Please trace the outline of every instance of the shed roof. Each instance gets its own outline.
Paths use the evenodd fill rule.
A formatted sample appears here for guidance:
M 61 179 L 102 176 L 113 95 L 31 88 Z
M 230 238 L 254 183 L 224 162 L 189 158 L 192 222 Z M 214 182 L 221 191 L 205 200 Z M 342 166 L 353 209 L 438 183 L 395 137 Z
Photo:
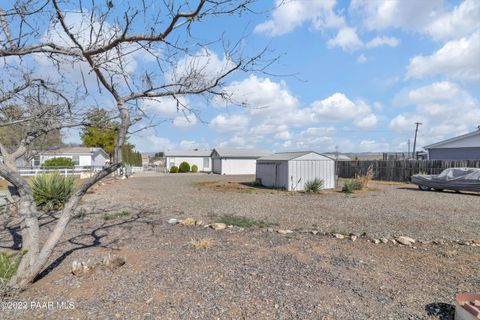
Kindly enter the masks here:
M 425 146 L 424 149 L 431 149 L 445 147 L 449 144 L 477 136 L 477 134 L 480 138 L 480 127 L 478 130 L 462 135 L 448 139 L 432 144 Z
M 235 158 L 258 158 L 272 154 L 271 153 L 271 152 L 266 150 L 252 149 L 235 149 L 219 148 L 215 148 L 213 151 L 217 153 L 219 157 L 224 158 L 228 157 Z
M 312 153 L 326 157 L 330 159 L 332 158 L 314 151 L 299 151 L 297 152 L 283 152 L 277 153 L 263 157 L 262 157 L 257 160 L 266 161 L 287 161 L 295 159 Z
M 210 157 L 210 156 L 212 152 L 211 150 L 173 150 L 169 151 L 166 151 L 165 154 L 166 157 Z

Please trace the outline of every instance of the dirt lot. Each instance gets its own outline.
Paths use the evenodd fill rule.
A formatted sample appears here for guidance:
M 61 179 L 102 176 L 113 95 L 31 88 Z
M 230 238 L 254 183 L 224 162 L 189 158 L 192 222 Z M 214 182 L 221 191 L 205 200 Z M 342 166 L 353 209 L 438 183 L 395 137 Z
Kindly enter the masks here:
M 355 242 L 347 239 L 336 239 L 325 233 L 334 229 L 345 232 L 364 232 L 381 235 L 407 235 L 419 239 L 478 239 L 480 196 L 449 193 L 419 192 L 408 186 L 398 185 L 372 185 L 377 190 L 346 196 L 333 190 L 319 195 L 296 194 L 252 188 L 242 183 L 252 181 L 251 177 L 227 177 L 196 175 L 179 176 L 135 177 L 123 182 L 103 186 L 85 199 L 86 216 L 74 220 L 52 259 L 52 269 L 38 280 L 31 288 L 7 301 L 27 302 L 27 311 L 2 310 L 2 318 L 99 319 L 406 319 L 453 319 L 453 298 L 456 292 L 478 290 L 480 286 L 480 247 L 461 245 L 448 241 L 442 245 L 416 243 L 414 248 L 391 243 L 375 244 L 360 236 Z M 225 213 L 265 220 L 279 224 L 275 228 L 297 229 L 294 233 L 285 235 L 258 228 L 244 229 L 234 228 L 218 231 L 200 226 L 168 225 L 167 219 L 191 217 L 213 223 Z M 112 271 L 100 268 L 80 277 L 70 274 L 72 261 L 99 261 L 108 254 L 126 257 L 126 264 Z M 127 211 L 116 219 L 105 220 L 105 211 Z M 191 245 L 191 240 L 207 240 L 208 248 L 198 249 Z M 9 246 L 8 234 L 3 231 L 0 246 Z M 52 308 L 41 308 L 44 302 L 55 302 Z M 67 309 L 59 309 L 56 302 L 63 302 Z M 52 225 L 46 217 L 44 231 Z M 315 235 L 305 232 L 313 229 L 321 231 Z

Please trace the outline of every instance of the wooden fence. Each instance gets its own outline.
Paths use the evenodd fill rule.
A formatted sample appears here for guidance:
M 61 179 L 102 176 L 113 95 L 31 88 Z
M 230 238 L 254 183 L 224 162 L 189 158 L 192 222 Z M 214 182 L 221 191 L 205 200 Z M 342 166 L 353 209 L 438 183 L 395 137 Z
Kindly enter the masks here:
M 365 174 L 370 166 L 372 167 L 374 180 L 395 181 L 403 182 L 410 181 L 410 176 L 417 174 L 439 174 L 445 169 L 455 167 L 473 167 L 480 168 L 480 160 L 400 160 L 396 161 L 388 160 L 367 160 L 363 161 L 360 160 L 356 161 L 337 161 L 337 174 L 339 178 L 353 178 L 357 175 L 361 175 Z

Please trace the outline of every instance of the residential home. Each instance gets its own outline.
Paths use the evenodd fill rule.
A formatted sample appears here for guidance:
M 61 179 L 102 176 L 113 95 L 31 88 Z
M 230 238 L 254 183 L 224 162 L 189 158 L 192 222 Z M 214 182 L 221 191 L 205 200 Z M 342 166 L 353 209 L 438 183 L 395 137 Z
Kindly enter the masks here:
M 480 160 L 480 125 L 479 128 L 475 131 L 462 135 L 438 142 L 424 147 L 428 154 L 428 160 Z
M 253 149 L 233 149 L 217 148 L 212 151 L 213 171 L 215 173 L 225 175 L 231 175 L 256 174 L 256 160 L 261 157 L 266 156 L 272 153 L 269 151 Z
M 166 168 L 168 171 L 174 166 L 179 167 L 182 162 L 187 162 L 190 166 L 196 165 L 199 172 L 212 172 L 211 150 L 200 150 L 196 149 L 194 150 L 180 150 L 166 151 L 165 154 L 166 164 Z
M 110 158 L 108 154 L 101 148 L 79 147 L 65 147 L 56 149 L 42 151 L 35 155 L 31 162 L 31 167 L 38 167 L 42 165 L 46 160 L 54 158 L 58 158 L 63 157 L 72 159 L 76 167 L 103 167 L 108 163 Z

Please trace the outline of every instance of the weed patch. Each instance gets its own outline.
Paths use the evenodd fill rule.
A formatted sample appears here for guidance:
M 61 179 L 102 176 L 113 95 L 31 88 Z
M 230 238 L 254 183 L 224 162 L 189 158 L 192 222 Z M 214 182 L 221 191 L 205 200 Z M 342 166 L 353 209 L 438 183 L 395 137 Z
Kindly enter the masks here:
M 107 220 L 111 220 L 123 217 L 129 216 L 130 214 L 130 212 L 126 211 L 122 211 L 118 212 L 114 212 L 110 213 L 104 215 L 104 219 Z

